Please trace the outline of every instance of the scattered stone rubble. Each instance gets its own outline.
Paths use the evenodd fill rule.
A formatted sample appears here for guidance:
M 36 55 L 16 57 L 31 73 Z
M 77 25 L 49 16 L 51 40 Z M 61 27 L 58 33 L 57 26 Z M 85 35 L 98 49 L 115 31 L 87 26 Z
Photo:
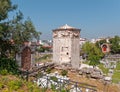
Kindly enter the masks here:
M 42 77 L 37 79 L 38 80 L 33 82 L 36 82 L 38 86 L 40 86 L 44 88 L 49 87 L 47 88 L 51 88 L 51 86 L 52 84 L 56 86 L 56 89 L 58 89 L 58 85 L 59 83 L 58 82 L 63 83 L 68 82 L 70 79 L 68 77 L 59 75 L 59 74 L 56 70 L 56 72 L 48 74 L 46 74 L 46 75 Z M 51 77 L 56 77 L 58 79 L 57 82 L 53 80 L 52 81 Z
M 56 86 L 55 87 L 55 89 L 60 90 L 60 89 L 63 85 L 64 88 L 68 86 L 66 85 L 69 84 L 70 80 L 71 79 L 66 76 L 63 76 L 59 75 L 59 74 L 56 70 L 56 72 L 48 74 L 45 74 L 47 75 L 40 77 L 42 78 L 39 78 L 35 81 L 33 82 L 36 82 L 38 86 L 42 87 L 43 88 L 52 88 L 52 85 Z M 83 91 L 82 87 L 78 87 L 77 85 L 77 87 L 73 84 L 72 83 L 70 90 L 70 92 L 83 92 L 82 89 Z M 92 90 L 93 89 L 86 88 L 85 90 L 84 88 L 85 92 L 97 92 Z M 55 77 L 59 80 L 56 81 L 52 80 L 51 77 Z
M 82 68 L 81 70 L 80 68 L 79 74 L 82 75 L 87 75 L 85 76 L 89 75 L 89 77 L 96 79 L 102 79 L 104 77 L 102 71 L 94 68 Z
M 96 67 L 97 68 L 87 67 L 83 67 L 79 69 L 79 74 L 81 75 L 85 75 L 85 76 L 90 78 L 99 79 L 103 81 L 105 83 L 111 83 L 112 81 L 112 76 L 110 76 L 112 74 L 108 74 L 110 75 L 108 76 L 105 76 L 102 71 L 98 68 Z M 113 70 L 111 70 L 109 71 L 113 73 Z
M 55 65 L 55 67 L 53 68 L 60 70 L 65 69 L 63 70 L 68 70 L 75 73 L 75 72 L 79 72 L 80 75 L 85 75 L 87 77 L 96 79 L 100 79 L 105 80 L 104 78 L 106 77 L 101 70 L 97 67 L 93 68 L 95 67 L 87 65 L 86 64 L 82 64 L 78 70 L 77 70 L 73 68 L 68 64 L 64 64 L 60 65 Z M 110 79 L 109 81 L 111 81 Z
M 77 70 L 73 68 L 69 65 L 55 65 L 52 63 L 48 63 L 42 64 L 44 63 L 40 63 L 36 64 L 36 67 L 41 70 L 45 67 L 53 67 L 54 65 L 54 68 L 60 70 L 64 70 L 62 69 L 68 70 L 74 73 L 77 72 L 81 75 L 83 76 L 85 75 L 87 77 L 97 79 L 103 80 L 103 82 L 107 83 L 111 83 L 112 79 L 111 77 L 105 77 L 103 73 L 100 69 L 91 67 L 92 66 L 84 67 L 83 67 Z M 43 88 L 47 88 L 45 87 L 51 88 L 51 85 L 55 85 L 56 90 L 57 89 L 61 88 L 60 87 L 59 83 L 61 83 L 61 85 L 67 86 L 63 84 L 68 84 L 70 80 L 71 79 L 66 76 L 63 76 L 59 75 L 59 73 L 57 71 L 53 73 L 47 74 L 43 71 L 43 73 L 44 73 L 42 77 L 39 78 L 35 81 L 33 82 L 36 82 L 38 86 L 41 86 Z M 80 88 L 72 87 L 70 90 L 70 92 L 76 92 L 77 89 L 77 92 L 82 92 L 81 86 Z M 51 79 L 51 77 L 53 77 L 54 75 L 57 79 L 57 82 Z M 91 90 L 86 88 L 85 90 L 87 90 L 84 92 L 92 92 L 88 90 Z M 74 84 L 73 86 L 75 86 Z M 93 92 L 95 92 L 94 90 Z

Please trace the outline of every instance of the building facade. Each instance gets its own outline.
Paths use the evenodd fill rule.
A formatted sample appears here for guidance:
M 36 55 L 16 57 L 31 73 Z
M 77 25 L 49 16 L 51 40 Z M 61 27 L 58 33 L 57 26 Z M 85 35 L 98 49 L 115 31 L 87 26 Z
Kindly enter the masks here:
M 79 45 L 80 33 L 80 29 L 77 29 L 73 27 L 69 26 L 67 24 L 57 29 L 53 30 L 53 62 L 59 64 L 69 64 L 74 68 L 79 68 L 80 56 L 80 49 Z
M 106 54 L 110 52 L 110 44 L 106 43 L 103 43 L 101 46 L 102 51 L 105 55 Z

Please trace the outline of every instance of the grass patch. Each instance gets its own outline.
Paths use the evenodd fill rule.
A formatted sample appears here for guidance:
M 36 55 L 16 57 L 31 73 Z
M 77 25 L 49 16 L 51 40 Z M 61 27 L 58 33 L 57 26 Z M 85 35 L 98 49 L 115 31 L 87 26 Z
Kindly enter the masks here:
M 99 64 L 98 66 L 102 71 L 103 73 L 107 75 L 109 71 L 109 69 L 104 67 L 104 65 L 103 64 Z
M 113 81 L 112 79 L 113 83 L 119 83 L 120 81 L 120 62 L 118 62 L 116 68 L 114 69 L 114 73 L 112 77 Z
M 0 92 L 41 92 L 40 88 L 35 84 L 32 82 L 28 82 L 24 80 L 21 80 L 20 78 L 13 75 L 3 75 L 5 76 L 0 75 Z
M 68 71 L 66 70 L 62 70 L 61 73 L 62 76 L 66 76 L 68 73 Z
M 13 80 L 9 81 L 8 85 L 11 91 L 12 90 L 18 90 L 21 86 L 22 88 L 23 83 L 22 85 L 22 81 L 18 80 Z
M 112 77 L 112 82 L 115 83 L 119 83 L 120 81 L 120 71 L 114 71 L 114 73 Z
M 102 70 L 103 73 L 107 75 L 109 71 L 109 69 L 104 67 L 104 66 L 101 62 L 99 65 L 98 63 L 98 67 Z M 82 62 L 85 64 L 89 65 L 90 61 L 85 61 L 87 62 Z
M 85 64 L 89 65 L 90 61 L 84 61 L 83 64 Z
M 0 73 L 1 75 L 5 75 L 9 74 L 7 70 L 5 69 L 1 70 Z
M 120 70 L 120 62 L 118 62 L 115 70 Z
M 52 54 L 46 54 L 41 57 L 36 57 L 36 60 L 34 61 L 38 62 L 41 61 L 39 62 L 44 62 L 45 61 L 50 62 L 52 57 Z

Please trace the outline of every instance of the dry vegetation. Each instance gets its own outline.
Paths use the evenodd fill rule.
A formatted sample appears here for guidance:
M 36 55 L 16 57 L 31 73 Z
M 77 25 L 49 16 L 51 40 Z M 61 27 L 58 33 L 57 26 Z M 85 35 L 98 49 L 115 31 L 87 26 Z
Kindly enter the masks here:
M 105 85 L 103 81 L 95 79 L 89 78 L 84 77 L 86 76 L 79 75 L 77 72 L 73 72 L 69 71 L 67 75 L 72 81 L 80 82 L 83 83 L 95 86 L 97 86 L 97 88 L 98 90 L 96 91 L 101 92 L 120 92 L 120 85 L 116 84 L 109 84 Z M 60 74 L 61 70 L 57 70 L 59 72 Z M 53 72 L 56 71 L 56 70 L 51 71 Z
M 84 76 L 79 75 L 76 73 L 69 72 L 68 75 L 72 81 L 73 80 L 79 82 L 86 83 L 92 85 L 97 86 L 98 92 L 120 92 L 120 87 L 119 89 L 120 86 L 116 84 L 109 84 L 105 85 L 102 81 L 94 79 L 84 77 Z
M 27 82 L 23 80 L 22 80 L 16 76 L 11 75 L 1 76 L 0 74 L 0 85 L 1 89 L 0 87 L 0 92 L 41 92 L 43 91 L 39 89 L 41 88 L 36 87 L 38 86 L 36 85 L 31 82 Z M 116 84 L 112 84 L 104 85 L 104 83 L 102 81 L 89 78 L 87 78 L 84 76 L 79 75 L 77 72 L 73 72 L 69 71 L 67 75 L 71 80 L 78 82 L 86 83 L 92 85 L 97 86 L 98 92 L 120 92 L 119 89 L 120 91 L 120 86 Z M 14 86 L 13 80 L 14 81 L 18 82 L 16 88 L 12 87 Z M 50 89 L 45 92 L 53 92 L 51 91 L 50 90 Z M 60 74 L 61 70 L 57 70 L 59 72 Z M 53 72 L 56 71 L 56 70 L 51 71 Z
M 28 82 L 19 78 L 18 76 L 12 75 L 6 75 L 4 76 L 0 75 L 0 92 L 42 92 L 38 86 L 37 88 L 37 85 L 31 82 Z
M 36 62 L 44 62 L 42 63 L 48 62 L 52 62 L 52 61 L 51 57 L 52 59 L 52 54 L 43 54 L 45 55 L 36 56 L 35 59 L 36 57 Z

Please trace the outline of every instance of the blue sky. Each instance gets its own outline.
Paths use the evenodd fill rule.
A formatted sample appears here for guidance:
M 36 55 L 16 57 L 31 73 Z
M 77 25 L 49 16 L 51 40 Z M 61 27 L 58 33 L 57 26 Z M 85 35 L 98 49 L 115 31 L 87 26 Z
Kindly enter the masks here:
M 93 38 L 106 37 L 110 36 L 119 35 L 120 37 L 120 0 L 12 0 L 13 4 L 18 4 L 18 10 L 21 10 L 24 15 L 25 18 L 30 17 L 34 24 L 36 28 L 36 30 L 42 32 L 41 39 L 52 39 L 52 30 L 57 28 L 65 24 L 81 29 L 81 37 L 90 39 Z

